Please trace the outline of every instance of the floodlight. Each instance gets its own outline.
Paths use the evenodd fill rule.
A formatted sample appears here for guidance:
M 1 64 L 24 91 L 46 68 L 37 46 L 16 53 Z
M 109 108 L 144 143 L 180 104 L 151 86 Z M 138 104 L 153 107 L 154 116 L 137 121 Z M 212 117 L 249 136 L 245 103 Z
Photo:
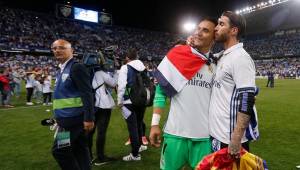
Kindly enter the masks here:
M 196 24 L 193 22 L 186 22 L 183 26 L 184 31 L 189 32 L 193 31 L 196 27 Z

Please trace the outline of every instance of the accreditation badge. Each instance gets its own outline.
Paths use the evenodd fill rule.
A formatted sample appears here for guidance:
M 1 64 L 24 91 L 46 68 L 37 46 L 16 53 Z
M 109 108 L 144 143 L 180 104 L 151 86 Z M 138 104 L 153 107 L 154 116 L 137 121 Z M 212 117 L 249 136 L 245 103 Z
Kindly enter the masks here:
M 56 136 L 57 146 L 57 148 L 62 148 L 71 146 L 70 137 L 70 132 L 68 131 L 60 131 L 62 132 L 58 132 Z
M 67 81 L 66 80 L 69 76 L 69 74 L 64 73 L 64 75 L 63 73 L 61 77 L 62 81 L 63 82 Z

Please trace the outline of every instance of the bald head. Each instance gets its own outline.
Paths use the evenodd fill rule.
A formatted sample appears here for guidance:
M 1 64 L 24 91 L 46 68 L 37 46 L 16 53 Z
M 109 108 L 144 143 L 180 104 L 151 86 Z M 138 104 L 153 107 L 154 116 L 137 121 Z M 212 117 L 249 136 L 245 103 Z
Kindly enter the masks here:
M 61 63 L 63 63 L 69 59 L 73 57 L 73 50 L 70 42 L 67 41 L 63 39 L 59 39 L 55 41 L 54 41 L 51 46 L 51 49 L 56 59 Z
M 53 47 L 53 45 L 58 44 L 71 48 L 71 43 L 68 41 L 63 39 L 59 39 L 57 40 L 56 40 L 53 42 L 51 47 Z

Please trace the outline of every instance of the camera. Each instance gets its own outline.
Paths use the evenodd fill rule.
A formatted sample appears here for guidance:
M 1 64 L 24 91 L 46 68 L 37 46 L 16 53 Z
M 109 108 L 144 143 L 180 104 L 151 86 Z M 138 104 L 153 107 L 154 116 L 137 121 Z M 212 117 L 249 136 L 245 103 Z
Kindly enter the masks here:
M 41 121 L 41 125 L 44 126 L 51 126 L 55 124 L 56 123 L 55 119 L 51 118 L 47 118 L 45 119 L 44 119 Z

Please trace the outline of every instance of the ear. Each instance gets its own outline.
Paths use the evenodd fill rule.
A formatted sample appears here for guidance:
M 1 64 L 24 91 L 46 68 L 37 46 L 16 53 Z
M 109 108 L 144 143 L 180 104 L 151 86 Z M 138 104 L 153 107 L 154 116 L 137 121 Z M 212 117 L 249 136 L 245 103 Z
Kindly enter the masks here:
M 231 29 L 231 33 L 233 36 L 237 36 L 238 34 L 239 29 L 236 27 L 232 27 Z

